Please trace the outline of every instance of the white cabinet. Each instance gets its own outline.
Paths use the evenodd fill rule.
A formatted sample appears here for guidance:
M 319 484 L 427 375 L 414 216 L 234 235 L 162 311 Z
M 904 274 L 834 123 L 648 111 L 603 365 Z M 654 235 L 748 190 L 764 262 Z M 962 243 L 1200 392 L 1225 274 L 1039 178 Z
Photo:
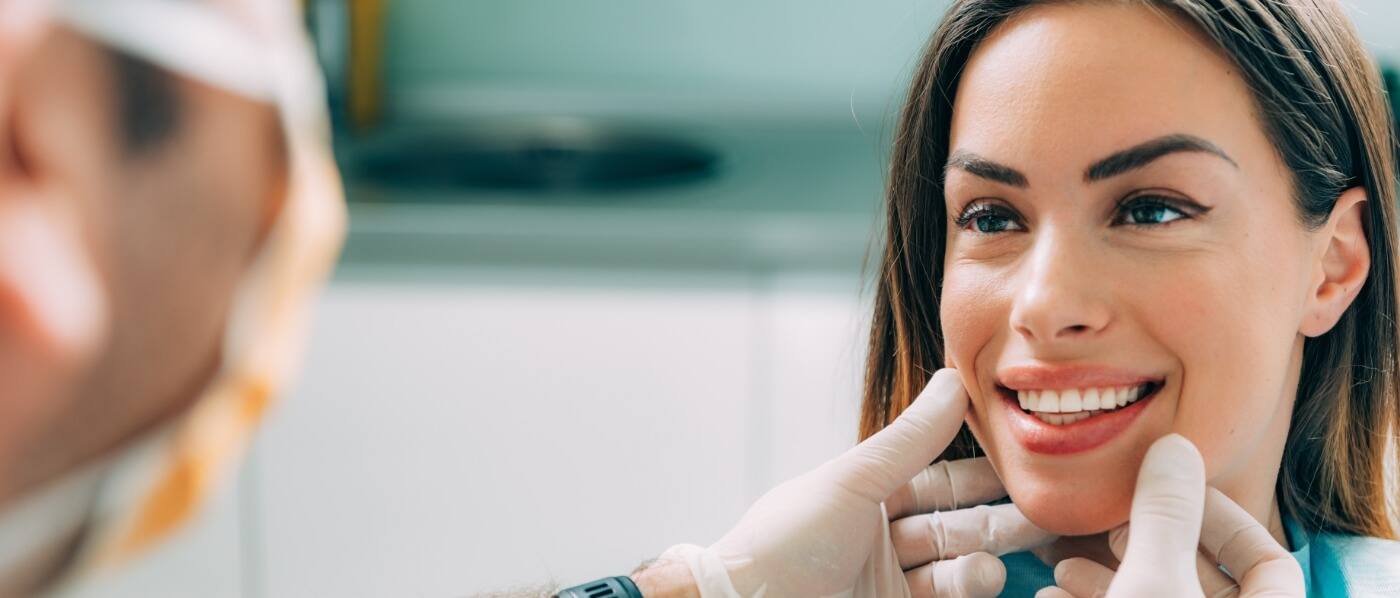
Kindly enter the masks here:
M 761 424 L 770 440 L 766 453 L 771 460 L 771 475 L 764 487 L 798 475 L 853 446 L 857 438 L 857 426 L 869 320 L 868 297 L 862 296 L 857 274 L 830 274 L 775 273 L 768 277 L 761 291 L 768 309 L 760 320 L 759 334 L 765 339 L 766 349 L 759 357 L 762 367 L 756 369 L 773 404 L 771 413 Z M 755 455 L 762 459 L 764 450 Z
M 568 584 L 626 571 L 675 542 L 709 543 L 734 523 L 751 500 L 772 484 L 836 454 L 854 438 L 854 379 L 859 349 L 854 277 L 804 279 L 746 274 L 678 274 L 559 271 L 519 273 L 460 270 L 446 278 L 340 280 L 324 295 L 303 377 L 292 399 L 278 408 L 258 444 L 251 475 L 257 495 L 258 596 L 457 596 L 548 580 Z

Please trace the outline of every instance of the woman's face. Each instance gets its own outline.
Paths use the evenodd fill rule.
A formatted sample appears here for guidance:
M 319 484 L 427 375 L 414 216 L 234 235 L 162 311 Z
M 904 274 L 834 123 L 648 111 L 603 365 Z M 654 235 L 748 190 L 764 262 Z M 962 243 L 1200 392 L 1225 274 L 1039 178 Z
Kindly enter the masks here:
M 1307 291 L 1314 278 L 1316 245 L 1296 218 L 1289 175 L 1261 128 L 1249 90 L 1232 63 L 1201 35 L 1172 16 L 1129 4 L 1072 4 L 1038 6 L 1005 23 L 977 48 L 961 77 L 954 106 L 944 200 L 949 217 L 941 311 L 949 365 L 959 369 L 973 400 L 968 423 L 1005 482 L 1011 496 L 1032 521 L 1059 534 L 1101 533 L 1127 520 L 1137 469 L 1150 443 L 1168 432 L 1181 433 L 1200 447 L 1210 481 L 1222 489 L 1246 479 L 1274 480 L 1297 380 Z

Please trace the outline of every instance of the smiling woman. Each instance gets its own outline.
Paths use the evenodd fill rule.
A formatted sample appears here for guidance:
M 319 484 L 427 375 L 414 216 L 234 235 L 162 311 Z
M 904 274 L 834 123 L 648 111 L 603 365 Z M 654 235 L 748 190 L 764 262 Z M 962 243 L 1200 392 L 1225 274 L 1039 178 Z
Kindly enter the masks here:
M 944 459 L 987 453 L 1016 505 L 1036 524 L 1063 535 L 1095 535 L 1127 522 L 1137 468 L 1153 440 L 1175 431 L 1200 447 L 1209 481 L 1267 526 L 1284 546 L 1303 544 L 1284 529 L 1395 538 L 1394 513 L 1387 511 L 1386 453 L 1397 445 L 1397 344 L 1395 140 L 1380 79 L 1338 5 L 1321 1 L 1202 0 L 1093 2 L 973 1 L 954 3 L 915 74 L 891 158 L 886 239 L 875 307 L 860 435 L 867 438 L 898 415 L 938 367 L 957 367 L 973 401 L 966 427 Z

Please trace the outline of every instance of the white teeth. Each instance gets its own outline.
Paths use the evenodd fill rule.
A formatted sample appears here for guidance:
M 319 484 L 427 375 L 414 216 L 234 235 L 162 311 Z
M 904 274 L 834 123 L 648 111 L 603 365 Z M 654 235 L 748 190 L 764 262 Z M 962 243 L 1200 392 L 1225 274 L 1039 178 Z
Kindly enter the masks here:
M 1038 416 L 1042 420 L 1055 425 L 1069 424 L 1103 412 L 1123 407 L 1137 400 L 1148 385 L 1144 384 L 1136 386 L 1055 390 L 1048 389 L 1038 390 L 1017 390 L 1017 398 L 1021 408 Z
M 1079 390 L 1075 389 L 1068 389 L 1060 392 L 1060 413 L 1072 413 L 1081 411 L 1082 407 L 1081 395 Z
M 1100 408 L 1100 393 L 1099 389 L 1089 389 L 1083 393 L 1082 400 L 1082 409 L 1086 411 L 1096 410 Z
M 1035 416 L 1045 422 L 1054 425 L 1066 425 L 1075 423 L 1091 417 L 1093 414 L 1086 412 L 1079 412 L 1075 413 L 1061 414 L 1039 413 L 1034 413 Z
M 1018 398 L 1025 404 L 1024 410 L 1033 412 L 1039 410 L 1039 401 L 1040 391 L 1017 391 Z

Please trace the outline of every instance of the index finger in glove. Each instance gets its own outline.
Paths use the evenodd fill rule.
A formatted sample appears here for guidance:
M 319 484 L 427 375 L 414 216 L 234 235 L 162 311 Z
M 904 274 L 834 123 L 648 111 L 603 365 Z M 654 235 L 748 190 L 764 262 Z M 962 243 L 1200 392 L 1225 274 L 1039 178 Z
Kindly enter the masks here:
M 935 372 L 919 396 L 894 422 L 826 465 L 836 483 L 876 503 L 883 501 L 922 470 L 950 443 L 962 424 L 970 400 L 955 369 L 945 368 Z
M 926 468 L 886 500 L 886 507 L 893 520 L 912 514 L 957 509 L 989 502 L 1007 495 L 1002 483 L 986 456 L 952 461 L 940 461 Z
M 902 568 L 909 569 L 937 560 L 945 560 L 978 552 L 986 552 L 996 555 L 1027 550 L 1050 542 L 1056 537 L 1030 523 L 1013 503 L 993 506 L 980 505 L 972 508 L 913 516 L 891 522 L 891 537 Z
M 1301 567 L 1293 556 L 1279 544 L 1266 528 L 1241 507 L 1218 490 L 1211 488 L 1206 493 L 1200 545 L 1207 555 L 1223 566 L 1240 585 L 1241 596 L 1305 596 L 1305 585 Z
M 1059 561 L 1054 568 L 1053 573 L 1056 585 L 1074 596 L 1087 597 L 1105 596 L 1114 574 L 1113 570 L 1093 560 L 1082 557 L 1075 557 Z
M 1238 586 L 1234 580 L 1221 571 L 1217 563 L 1210 557 L 1198 550 L 1196 554 L 1196 569 L 1202 591 L 1207 598 L 1221 598 L 1238 596 Z M 1128 523 L 1109 532 L 1109 545 L 1115 557 L 1121 560 L 1125 554 L 1125 549 L 1130 531 Z
M 1190 442 L 1180 435 L 1170 434 L 1156 441 L 1147 452 L 1139 473 L 1130 514 L 1131 531 L 1113 587 L 1115 594 L 1136 595 L 1127 589 L 1167 591 L 1186 580 L 1190 580 L 1190 590 L 1199 591 L 1196 575 L 1195 557 L 1200 534 L 1205 485 L 1204 465 L 1200 454 Z
M 1200 536 L 1200 525 L 1205 496 L 1205 466 L 1195 445 L 1178 434 L 1169 434 L 1152 444 L 1142 462 L 1129 521 L 1134 532 L 1128 538 L 1124 563 L 1140 560 L 1143 565 L 1161 566 L 1166 563 L 1181 570 L 1196 570 L 1196 544 Z
M 1006 572 L 1004 564 L 997 558 L 987 553 L 977 552 L 950 560 L 934 562 L 904 573 L 911 598 L 993 598 L 1001 592 L 1005 584 Z

